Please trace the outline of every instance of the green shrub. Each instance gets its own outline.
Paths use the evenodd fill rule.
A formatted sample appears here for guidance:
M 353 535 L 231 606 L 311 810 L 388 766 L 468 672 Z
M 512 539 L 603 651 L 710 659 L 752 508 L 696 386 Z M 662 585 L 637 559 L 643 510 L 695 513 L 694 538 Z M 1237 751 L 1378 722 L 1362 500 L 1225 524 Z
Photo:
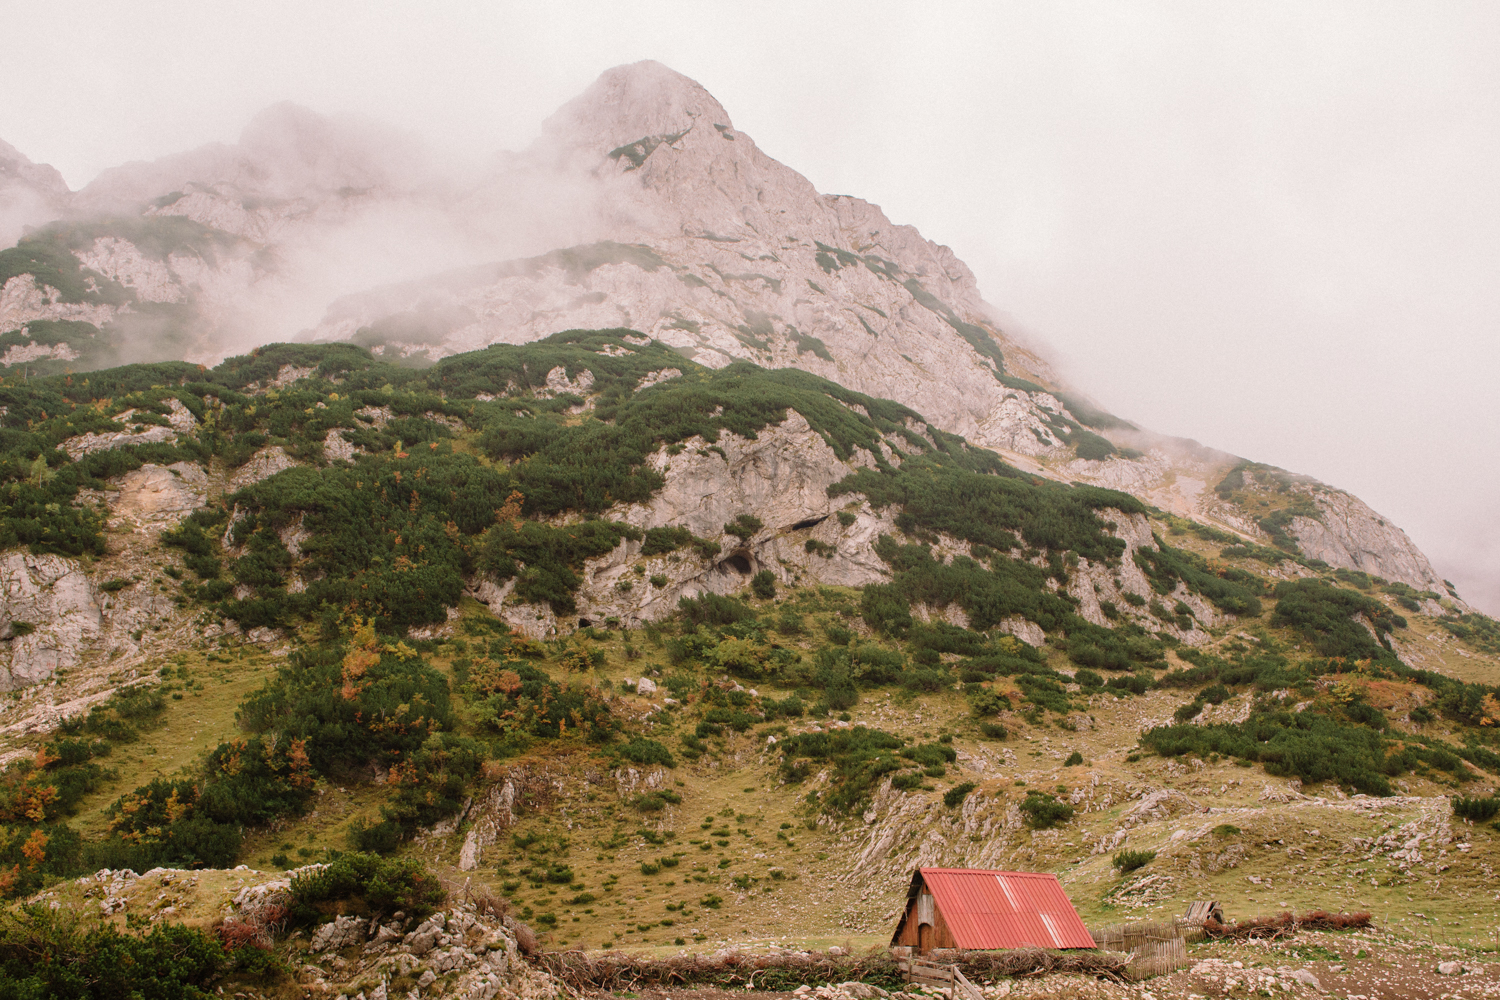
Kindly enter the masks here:
M 1123 875 L 1139 869 L 1157 858 L 1157 852 L 1146 850 L 1126 850 L 1115 854 L 1112 861 L 1113 867 Z
M 1377 599 L 1332 586 L 1321 580 L 1303 579 L 1278 583 L 1275 590 L 1278 601 L 1272 620 L 1273 626 L 1292 628 L 1313 645 L 1322 656 L 1361 659 L 1391 660 L 1395 658 L 1384 638 L 1378 644 L 1355 619 L 1355 615 L 1365 615 L 1379 632 L 1392 632 L 1398 627 L 1393 612 Z
M 1299 778 L 1306 783 L 1333 781 L 1351 790 L 1382 796 L 1391 794 L 1390 777 L 1424 765 L 1463 773 L 1462 759 L 1482 760 L 1489 764 L 1500 764 L 1500 757 L 1481 747 L 1450 747 L 1426 737 L 1406 737 L 1401 744 L 1391 744 L 1379 730 L 1343 721 L 1313 710 L 1298 713 L 1278 710 L 1254 712 L 1243 724 L 1173 725 L 1150 729 L 1141 738 L 1141 746 L 1167 757 L 1191 753 L 1202 758 L 1214 753 L 1264 765 L 1268 774 Z
M 462 809 L 468 785 L 478 774 L 485 756 L 484 746 L 469 738 L 455 733 L 441 732 L 429 736 L 419 748 L 391 766 L 386 782 L 397 790 L 380 810 L 384 821 L 397 826 L 405 837 Z
M 776 578 L 774 572 L 770 570 L 761 570 L 753 576 L 751 583 L 751 590 L 755 597 L 765 600 L 774 598 L 776 591 Z
M 1456 817 L 1472 822 L 1485 822 L 1495 817 L 1500 811 L 1500 797 L 1470 797 L 1456 796 L 1451 799 L 1452 812 Z
M 1185 723 L 1197 717 L 1202 711 L 1204 707 L 1204 701 L 1196 700 L 1181 705 L 1174 711 L 1173 718 L 1177 723 Z
M 1074 817 L 1075 809 L 1071 804 L 1058 800 L 1054 795 L 1033 790 L 1029 790 L 1024 801 L 1018 806 L 1024 815 L 1026 824 L 1033 829 L 1047 829 L 1069 821 Z
M 977 786 L 972 782 L 964 782 L 950 788 L 943 796 L 944 806 L 951 809 L 959 806 Z
M 892 604 L 922 602 L 933 608 L 958 604 L 968 614 L 971 627 L 984 632 L 1013 614 L 1036 622 L 1049 631 L 1075 618 L 1072 605 L 1046 588 L 1047 570 L 998 555 L 986 566 L 967 556 L 956 556 L 949 563 L 935 559 L 927 543 L 902 545 L 889 536 L 880 536 L 874 550 L 893 570 L 892 584 L 877 585 Z
M 896 637 L 904 636 L 913 624 L 908 601 L 896 586 L 888 584 L 871 584 L 863 588 L 861 599 L 861 614 L 866 623 L 873 629 L 881 634 Z
M 329 912 L 327 908 L 345 902 L 353 903 L 378 916 L 400 910 L 416 920 L 425 917 L 447 898 L 438 877 L 428 871 L 420 861 L 412 858 L 385 858 L 372 854 L 351 852 L 342 854 L 320 870 L 299 873 L 292 878 L 289 889 L 292 922 L 306 925 L 316 922 L 319 914 Z
M 1078 458 L 1097 461 L 1103 460 L 1116 453 L 1116 447 L 1110 442 L 1101 436 L 1088 431 L 1081 430 L 1074 433 L 1072 438 Z
M 1152 680 L 1147 676 L 1139 674 L 1113 677 L 1106 683 L 1106 688 L 1120 693 L 1145 694 L 1152 687 Z
M 613 753 L 622 759 L 641 765 L 659 765 L 673 769 L 676 765 L 674 757 L 666 746 L 655 740 L 639 736 L 632 736 L 629 741 L 616 747 L 611 748 Z
M 349 840 L 356 850 L 367 853 L 384 855 L 394 852 L 400 844 L 403 831 L 398 823 L 384 819 L 378 822 L 369 823 L 362 819 L 356 818 L 349 826 Z
M 110 839 L 94 850 L 132 859 L 139 863 L 226 866 L 232 865 L 245 827 L 266 825 L 280 818 L 302 812 L 313 793 L 314 777 L 304 740 L 270 741 L 254 736 L 221 744 L 207 757 L 199 782 L 155 780 L 118 799 L 110 808 Z
M 996 723 L 986 722 L 980 724 L 980 730 L 983 736 L 988 739 L 999 740 L 1005 740 L 1008 736 L 1008 731 L 1003 725 Z
M 793 636 L 802 634 L 805 630 L 804 625 L 804 617 L 789 607 L 784 607 L 777 620 L 776 627 L 777 631 L 783 635 Z
M 678 615 L 686 623 L 692 625 L 726 626 L 755 619 L 755 611 L 739 599 L 705 592 L 697 598 L 681 597 L 678 604 Z
M 1067 487 L 1041 483 L 996 460 L 993 455 L 962 447 L 958 439 L 937 438 L 948 452 L 907 459 L 899 469 L 871 470 L 862 468 L 830 489 L 830 495 L 862 493 L 877 510 L 898 504 L 911 527 L 942 533 L 1006 553 L 1018 546 L 1013 532 L 1019 531 L 1024 542 L 1034 548 L 1060 552 L 1072 550 L 1085 557 L 1104 561 L 1122 554 L 1125 543 L 1108 535 L 1095 511 L 1108 506 L 1130 514 L 1144 511 L 1139 501 L 1125 494 L 1091 487 Z
M 0 995 L 19 998 L 121 998 L 148 997 L 152 1000 L 200 1000 L 211 995 L 211 986 L 229 961 L 221 944 L 206 932 L 179 924 L 157 923 L 146 933 L 137 925 L 123 931 L 108 923 L 85 928 L 76 913 L 39 904 L 23 905 L 0 916 Z
M 1156 537 L 1157 550 L 1137 548 L 1134 558 L 1158 594 L 1170 594 L 1179 579 L 1195 591 L 1202 594 L 1221 611 L 1243 617 L 1256 617 L 1262 610 L 1259 593 L 1261 584 L 1257 577 L 1241 570 L 1225 569 L 1222 576 L 1213 570 L 1202 557 L 1191 552 L 1172 548 Z M 1127 594 L 1125 599 L 1137 607 L 1146 602 L 1137 595 Z
M 559 684 L 543 671 L 519 660 L 508 660 L 502 664 L 488 663 L 482 671 L 476 666 L 468 680 L 469 704 L 477 724 L 500 734 L 518 731 L 542 738 L 556 738 L 568 733 L 580 735 L 596 743 L 606 742 L 619 728 L 619 720 L 613 716 L 608 702 L 599 690 L 581 683 Z
M 680 527 L 661 527 L 649 529 L 645 532 L 641 555 L 646 556 L 659 555 L 679 549 L 694 542 L 694 537 L 688 529 Z
M 859 725 L 847 730 L 793 734 L 777 745 L 783 756 L 781 773 L 784 780 L 794 783 L 810 775 L 813 764 L 832 766 L 832 778 L 828 791 L 822 794 L 822 803 L 825 810 L 837 813 L 853 812 L 867 802 L 877 783 L 886 775 L 902 770 L 907 765 L 896 753 L 902 746 L 902 740 L 888 733 Z
M 1084 764 L 1084 759 L 1082 755 L 1079 751 L 1073 751 L 1064 762 L 1065 767 L 1077 766 Z
M 723 527 L 724 533 L 736 536 L 746 543 L 756 534 L 764 529 L 764 523 L 758 518 L 749 514 L 740 514 L 732 522 L 726 523 Z
M 303 740 L 314 769 L 321 774 L 350 772 L 367 767 L 372 761 L 388 764 L 416 750 L 438 729 L 451 730 L 456 725 L 446 678 L 403 644 L 394 644 L 376 635 L 372 622 L 359 622 L 340 643 L 298 649 L 289 656 L 272 680 L 242 701 L 241 720 L 253 732 L 277 731 L 285 739 Z
M 669 790 L 662 789 L 643 793 L 635 797 L 630 803 L 633 808 L 642 813 L 658 812 L 662 810 L 669 804 L 680 804 L 682 800 L 681 796 Z
M 1080 669 L 1074 673 L 1074 680 L 1086 692 L 1100 689 L 1105 686 L 1104 679 L 1096 672 L 1086 669 Z

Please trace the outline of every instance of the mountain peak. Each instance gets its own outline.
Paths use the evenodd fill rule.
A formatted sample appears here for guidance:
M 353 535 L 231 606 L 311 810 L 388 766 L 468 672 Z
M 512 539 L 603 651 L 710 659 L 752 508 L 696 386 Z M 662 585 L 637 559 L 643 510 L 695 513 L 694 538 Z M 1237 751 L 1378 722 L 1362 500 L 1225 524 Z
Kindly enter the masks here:
M 213 143 L 148 162 L 137 161 L 104 171 L 81 192 L 83 202 L 90 207 L 119 210 L 195 186 L 207 188 L 225 186 L 237 196 L 280 199 L 320 199 L 332 194 L 376 188 L 404 189 L 417 183 L 428 171 L 426 155 L 417 141 L 403 133 L 356 118 L 327 116 L 292 102 L 279 102 L 258 113 L 244 128 L 236 145 Z
M 677 135 L 698 128 L 722 132 L 733 128 L 725 108 L 699 83 L 655 61 L 647 60 L 606 69 L 583 93 L 562 107 L 543 124 L 543 141 L 568 146 L 583 146 L 603 153 L 646 139 Z
M 71 193 L 61 174 L 53 166 L 35 163 L 7 142 L 0 140 L 0 248 L 8 247 L 14 243 L 28 225 L 36 225 L 55 217 L 64 210 Z

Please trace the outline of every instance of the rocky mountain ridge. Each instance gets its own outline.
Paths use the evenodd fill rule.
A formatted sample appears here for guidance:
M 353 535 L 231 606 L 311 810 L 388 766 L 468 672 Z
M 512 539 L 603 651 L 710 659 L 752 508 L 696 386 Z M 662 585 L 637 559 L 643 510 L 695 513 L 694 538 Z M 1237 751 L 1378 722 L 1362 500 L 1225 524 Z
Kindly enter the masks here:
M 419 364 L 493 343 L 523 343 L 568 328 L 631 327 L 712 368 L 743 358 L 765 366 L 802 368 L 868 394 L 896 400 L 1040 476 L 1120 488 L 1168 510 L 1261 543 L 1281 537 L 1310 557 L 1441 593 L 1449 590 L 1406 535 L 1348 493 L 1300 482 L 1289 487 L 1310 501 L 1279 537 L 1261 525 L 1262 514 L 1214 487 L 1239 464 L 1233 456 L 1135 428 L 1064 392 L 1048 363 L 997 327 L 969 269 L 950 252 L 857 198 L 819 194 L 805 178 L 764 154 L 702 86 L 654 62 L 614 68 L 552 117 L 530 149 L 499 158 L 490 174 L 460 183 L 441 179 L 412 143 L 369 126 L 334 122 L 285 104 L 258 116 L 235 147 L 216 146 L 107 172 L 82 191 L 65 197 L 32 166 L 27 174 L 75 217 L 138 211 L 142 220 L 186 220 L 219 235 L 212 254 L 190 247 L 144 246 L 140 234 L 98 235 L 63 247 L 76 260 L 81 291 L 58 289 L 26 260 L 11 264 L 0 291 L 0 327 L 7 365 L 87 366 L 97 357 L 183 356 L 212 363 L 245 338 L 274 300 L 296 299 L 312 257 L 338 245 L 333 233 L 430 228 L 423 238 L 482 256 L 529 244 L 535 255 L 426 276 L 338 298 L 304 339 L 355 342 L 382 356 Z M 142 320 L 144 302 L 178 312 Z M 105 285 L 128 290 L 111 301 L 94 290 Z M 98 342 L 123 342 L 110 354 Z

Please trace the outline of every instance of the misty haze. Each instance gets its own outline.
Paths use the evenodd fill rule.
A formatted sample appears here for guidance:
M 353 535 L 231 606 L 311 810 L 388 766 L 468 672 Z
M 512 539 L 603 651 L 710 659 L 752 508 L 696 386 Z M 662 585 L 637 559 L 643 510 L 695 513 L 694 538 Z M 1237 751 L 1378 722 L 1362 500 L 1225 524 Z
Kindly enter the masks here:
M 1415 359 L 1410 413 L 1355 381 L 1375 379 L 1390 329 L 1347 339 L 1379 301 L 1343 306 L 1388 260 L 1370 248 L 1283 281 L 1347 205 L 1311 192 L 1296 254 L 1208 241 L 1179 283 L 1124 291 L 1141 258 L 1188 261 L 1197 224 L 1255 229 L 1256 212 L 1208 199 L 1195 224 L 1150 206 L 1150 183 L 1126 183 L 1100 227 L 1122 243 L 1085 248 L 1079 211 L 1104 191 L 1080 154 L 1001 217 L 974 200 L 987 170 L 1019 184 L 1079 133 L 1059 116 L 1056 148 L 1020 142 L 905 184 L 905 104 L 891 102 L 884 203 L 819 190 L 791 154 L 770 155 L 706 86 L 660 60 L 616 64 L 545 114 L 559 76 L 519 85 L 505 131 L 418 116 L 400 101 L 269 100 L 234 126 L 163 131 L 205 138 L 97 169 L 97 150 L 51 166 L 43 128 L 22 114 L 0 143 L 0 686 L 12 693 L 0 723 L 0 895 L 0 992 L 111 997 L 141 976 L 106 949 L 137 948 L 144 969 L 178 948 L 165 995 L 555 997 L 586 991 L 815 988 L 825 1000 L 917 999 L 922 982 L 979 1000 L 1065 989 L 1089 996 L 1222 996 L 1245 990 L 1421 997 L 1493 990 L 1500 786 L 1500 573 L 1495 567 L 1486 401 Z M 861 148 L 876 113 L 851 103 L 815 128 L 823 147 Z M 1074 50 L 1043 17 L 1013 24 L 1019 61 Z M 1325 53 L 1340 67 L 1392 43 L 1389 23 L 1353 17 L 1361 43 Z M 1178 124 L 1143 84 L 1138 106 L 1090 97 L 1115 128 L 1149 112 Z M 1128 31 L 1155 44 L 1203 24 L 1141 16 Z M 808 165 L 843 183 L 866 176 L 834 158 Z M 1239 171 L 1203 146 L 1198 168 L 1210 179 Z M 1483 310 L 1457 296 L 1441 338 Z M 36 916 L 59 911 L 98 933 L 85 939 Z M 396 79 L 430 42 L 417 24 Z M 768 84 L 757 124 L 791 92 Z M 793 127 L 776 147 L 814 154 Z M 1213 74 L 1184 56 L 1182 81 Z M 1076 52 L 1114 51 L 1091 33 Z

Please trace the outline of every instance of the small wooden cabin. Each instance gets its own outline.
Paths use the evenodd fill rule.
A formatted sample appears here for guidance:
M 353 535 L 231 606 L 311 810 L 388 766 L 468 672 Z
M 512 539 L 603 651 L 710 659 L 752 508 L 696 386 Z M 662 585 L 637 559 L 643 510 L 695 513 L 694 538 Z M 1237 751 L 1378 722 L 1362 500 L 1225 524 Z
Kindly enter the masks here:
M 893 935 L 890 945 L 911 947 L 920 954 L 936 949 L 1011 949 L 1033 947 L 1052 949 L 1095 948 L 1094 942 L 1055 875 L 1043 873 L 1004 872 L 987 870 L 920 868 L 912 876 L 907 905 Z

